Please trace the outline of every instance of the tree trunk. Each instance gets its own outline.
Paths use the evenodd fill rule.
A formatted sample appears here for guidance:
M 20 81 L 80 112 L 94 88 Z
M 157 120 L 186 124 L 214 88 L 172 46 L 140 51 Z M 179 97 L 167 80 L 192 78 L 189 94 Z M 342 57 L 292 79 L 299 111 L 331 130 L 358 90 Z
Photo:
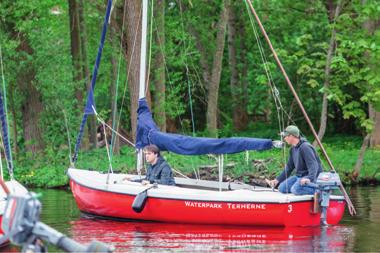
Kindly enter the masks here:
M 203 83 L 206 87 L 209 84 L 210 80 L 210 67 L 208 63 L 207 58 L 208 53 L 202 44 L 200 34 L 191 26 L 188 27 L 190 34 L 194 37 L 195 41 L 195 45 L 198 50 L 200 54 L 200 65 L 202 69 L 202 75 Z
M 207 119 L 207 130 L 211 136 L 217 137 L 217 114 L 218 98 L 219 88 L 222 66 L 223 55 L 225 40 L 225 34 L 227 19 L 227 13 L 223 0 L 222 3 L 222 8 L 221 12 L 220 19 L 217 26 L 216 49 L 214 54 L 212 71 L 211 74 L 211 80 L 208 87 L 208 99 L 206 119 Z
M 320 125 L 318 133 L 318 138 L 322 141 L 325 133 L 327 124 L 328 106 L 328 91 L 330 83 L 331 64 L 333 56 L 336 46 L 336 30 L 335 26 L 333 26 L 331 35 L 330 40 L 329 47 L 326 59 L 325 73 L 324 87 L 323 85 L 324 92 L 323 97 L 321 114 Z M 335 21 L 340 14 L 341 7 L 343 1 L 339 1 L 335 9 L 335 14 L 331 14 L 334 8 L 333 4 L 330 4 L 331 0 L 328 0 L 327 6 L 328 6 L 329 17 L 333 16 L 332 20 L 330 17 L 330 24 L 335 22 Z M 318 144 L 316 140 L 312 143 L 315 148 Z
M 34 74 L 27 77 L 27 74 L 31 74 L 31 72 L 27 72 L 19 79 L 19 85 L 21 85 L 21 82 L 24 82 L 25 94 L 25 100 L 22 106 L 22 116 L 24 133 L 25 145 L 26 151 L 31 151 L 34 155 L 38 153 L 44 149 L 44 145 L 42 137 L 42 129 L 39 125 L 40 114 L 43 110 L 43 105 L 41 99 L 41 95 L 39 91 L 33 86 Z
M 370 147 L 380 148 L 380 112 L 376 111 L 375 110 L 371 105 L 370 107 L 370 111 L 369 115 L 372 120 L 373 118 L 374 124 L 374 128 L 370 138 Z
M 13 134 L 13 138 L 14 142 L 13 149 L 13 153 L 17 155 L 18 151 L 18 146 L 17 141 L 18 137 L 17 124 L 17 116 L 15 104 L 14 95 L 14 88 L 15 90 L 13 83 L 11 83 L 10 86 L 9 92 L 10 104 L 10 108 L 12 116 L 12 122 L 13 128 L 12 126 Z
M 227 40 L 229 56 L 229 65 L 231 74 L 230 79 L 230 87 L 232 98 L 232 104 L 231 102 L 233 117 L 233 125 L 235 130 L 241 130 L 243 127 L 240 120 L 240 102 L 239 104 L 241 93 L 241 88 L 239 87 L 238 72 L 237 60 L 236 43 L 236 22 L 235 9 L 232 3 L 227 6 L 228 19 L 227 24 Z
M 81 68 L 84 74 L 84 86 L 85 90 L 89 90 L 91 85 L 91 78 L 89 69 L 88 65 L 87 54 L 87 37 L 86 28 L 83 9 L 84 11 L 84 4 L 83 0 L 79 0 L 79 4 L 78 13 L 80 30 L 81 60 Z M 88 119 L 88 123 L 89 141 L 91 144 L 93 148 L 97 147 L 97 126 L 96 119 L 95 115 L 89 115 Z
M 136 138 L 137 116 L 139 89 L 140 50 L 141 44 L 141 19 L 142 5 L 140 0 L 130 0 L 126 2 L 126 46 L 127 50 L 126 52 L 127 60 L 128 84 L 129 92 L 130 96 L 131 120 L 131 130 L 134 142 Z
M 84 104 L 83 101 L 83 88 L 79 85 L 83 78 L 83 74 L 81 66 L 81 48 L 80 27 L 79 10 L 80 6 L 78 6 L 77 0 L 68 0 L 69 6 L 69 15 L 71 50 L 72 61 L 73 67 L 72 71 L 73 79 L 76 88 L 75 90 L 75 94 L 77 101 L 79 111 L 82 113 Z M 83 149 L 87 150 L 89 147 L 89 143 L 87 140 L 86 136 L 88 136 L 88 132 L 89 131 L 85 130 L 85 136 L 81 145 Z
M 41 100 L 41 94 L 34 85 L 35 81 L 35 71 L 31 65 L 26 65 L 26 67 L 20 71 L 17 81 L 18 85 L 24 93 L 24 100 L 21 108 L 22 114 L 23 130 L 25 143 L 25 147 L 26 151 L 33 152 L 31 153 L 36 154 L 44 149 L 44 144 L 42 136 L 42 130 L 43 128 L 39 126 L 40 115 L 43 110 L 43 104 Z M 25 37 L 21 33 L 20 38 L 20 45 L 18 49 L 20 51 L 22 51 L 30 57 L 33 55 L 33 49 L 29 45 Z
M 73 80 L 75 84 L 79 84 L 82 79 L 83 79 L 80 62 L 80 58 L 81 54 L 80 49 L 81 44 L 80 43 L 79 21 L 78 10 L 78 6 L 75 0 L 68 0 L 69 7 L 70 35 L 71 54 L 73 67 L 72 70 Z M 75 92 L 78 103 L 79 109 L 82 109 L 83 105 L 83 90 L 76 85 L 76 90 Z
M 359 176 L 362 165 L 364 158 L 365 153 L 368 147 L 371 134 L 367 134 L 364 139 L 360 150 L 358 158 L 354 167 L 354 169 L 352 175 L 352 179 L 353 181 L 357 181 L 358 176 Z
M 238 30 L 240 39 L 240 61 L 242 66 L 241 75 L 240 85 L 241 89 L 240 110 L 238 113 L 239 115 L 239 119 L 241 126 L 247 126 L 248 120 L 248 114 L 247 110 L 248 98 L 248 66 L 246 54 L 247 54 L 246 44 L 244 39 L 242 38 L 246 38 L 245 30 L 243 25 L 242 24 Z M 240 20 L 239 18 L 239 23 L 244 21 Z
M 117 102 L 117 95 L 116 97 L 117 91 L 117 81 L 118 75 L 117 77 L 118 66 L 116 58 L 114 52 L 111 57 L 112 75 L 110 89 L 110 104 L 112 121 L 112 125 L 111 125 L 114 129 L 115 131 L 119 132 L 119 123 L 117 117 L 118 113 Z M 111 133 L 112 139 L 111 143 L 113 144 L 113 153 L 115 154 L 119 154 L 120 152 L 120 147 L 119 136 L 110 131 Z M 110 37 L 112 48 L 118 48 L 115 32 L 116 28 L 115 27 L 115 21 L 113 20 L 110 27 Z
M 155 31 L 154 35 L 156 44 L 158 48 L 154 60 L 154 115 L 155 121 L 162 132 L 166 132 L 166 114 L 165 110 L 166 98 L 165 93 L 166 89 L 165 82 L 165 68 L 164 61 L 165 39 L 165 31 L 164 27 L 165 23 L 165 0 L 156 0 L 156 6 L 154 10 L 155 20 Z

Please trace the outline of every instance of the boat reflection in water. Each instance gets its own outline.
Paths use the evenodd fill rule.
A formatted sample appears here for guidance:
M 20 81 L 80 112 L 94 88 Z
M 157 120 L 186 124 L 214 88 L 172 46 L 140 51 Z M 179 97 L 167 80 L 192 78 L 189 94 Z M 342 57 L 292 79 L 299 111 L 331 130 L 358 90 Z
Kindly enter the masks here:
M 198 225 L 138 222 L 123 222 L 82 218 L 71 222 L 71 236 L 76 240 L 83 243 L 87 243 L 92 240 L 98 240 L 115 246 L 115 251 L 119 252 L 138 251 L 187 251 L 191 252 L 198 251 L 247 251 L 258 250 L 273 251 L 277 250 L 282 251 L 303 252 L 350 251 L 350 247 L 344 239 L 353 233 L 352 228 L 342 226 L 320 227 L 252 227 L 223 226 L 211 225 Z

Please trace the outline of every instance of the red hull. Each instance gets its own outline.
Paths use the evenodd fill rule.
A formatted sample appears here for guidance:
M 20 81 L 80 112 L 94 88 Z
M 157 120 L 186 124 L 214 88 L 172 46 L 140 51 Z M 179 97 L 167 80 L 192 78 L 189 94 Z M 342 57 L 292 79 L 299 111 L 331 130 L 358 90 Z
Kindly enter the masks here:
M 0 244 L 0 247 L 3 247 L 9 244 L 9 240 L 6 241 L 2 244 Z M 0 227 L 0 237 L 4 236 L 3 235 L 3 232 L 1 226 Z M 2 215 L 0 215 L 0 226 L 2 223 Z
M 131 208 L 135 195 L 124 194 L 92 189 L 78 184 L 74 181 L 70 179 L 70 185 L 75 199 L 80 210 L 84 212 L 100 216 L 129 219 L 179 223 L 208 224 L 243 225 L 268 226 L 318 226 L 320 223 L 320 214 L 313 214 L 310 212 L 313 202 L 311 201 L 304 201 L 288 203 L 269 203 L 239 202 L 218 202 L 207 201 L 171 199 L 149 197 L 144 210 L 140 213 L 136 213 Z M 340 200 L 331 200 L 327 215 L 327 222 L 333 225 L 338 223 L 343 216 L 345 205 L 344 201 Z

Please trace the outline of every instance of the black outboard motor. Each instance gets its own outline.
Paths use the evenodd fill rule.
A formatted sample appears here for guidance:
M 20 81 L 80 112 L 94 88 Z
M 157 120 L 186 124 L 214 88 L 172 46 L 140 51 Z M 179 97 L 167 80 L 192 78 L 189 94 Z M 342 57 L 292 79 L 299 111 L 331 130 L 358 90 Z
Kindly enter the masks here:
M 2 229 L 5 235 L 0 240 L 4 241 L 8 239 L 14 244 L 23 246 L 22 252 L 47 252 L 47 248 L 43 245 L 42 240 L 47 241 L 67 252 L 113 252 L 106 244 L 94 241 L 87 247 L 71 239 L 43 223 L 39 221 L 41 210 L 41 203 L 37 198 L 35 193 L 28 193 L 24 195 L 8 195 L 8 199 L 3 216 L 2 225 Z
M 316 187 L 315 201 L 316 200 L 318 200 L 318 203 L 322 210 L 321 211 L 321 224 L 324 225 L 328 225 L 326 220 L 327 218 L 327 209 L 329 205 L 330 197 L 332 191 L 338 189 L 341 185 L 339 174 L 334 172 L 321 172 L 318 177 L 315 185 L 311 183 L 310 185 Z

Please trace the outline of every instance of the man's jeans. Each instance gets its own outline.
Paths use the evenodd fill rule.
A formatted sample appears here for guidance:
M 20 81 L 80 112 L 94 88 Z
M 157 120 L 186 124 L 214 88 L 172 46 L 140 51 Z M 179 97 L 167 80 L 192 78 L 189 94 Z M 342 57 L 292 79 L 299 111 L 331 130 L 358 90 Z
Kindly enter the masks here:
M 281 183 L 278 188 L 279 191 L 283 193 L 292 193 L 296 195 L 310 195 L 314 194 L 315 190 L 315 188 L 300 184 L 300 181 L 302 177 L 292 176 L 286 180 Z

